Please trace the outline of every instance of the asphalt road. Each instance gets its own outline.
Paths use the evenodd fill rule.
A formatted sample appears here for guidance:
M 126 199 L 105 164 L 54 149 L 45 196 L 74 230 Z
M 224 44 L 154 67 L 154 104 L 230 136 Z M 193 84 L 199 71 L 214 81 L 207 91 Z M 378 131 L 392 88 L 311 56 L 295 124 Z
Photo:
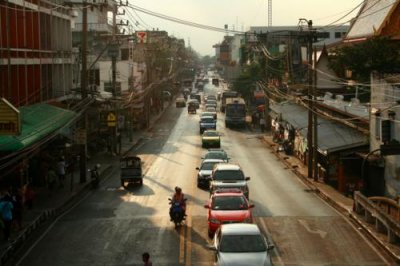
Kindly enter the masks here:
M 125 189 L 120 186 L 118 165 L 108 179 L 102 183 L 100 188 L 83 198 L 79 204 L 54 222 L 22 258 L 17 265 L 72 265 L 142 265 L 141 252 L 148 251 L 151 255 L 154 265 L 213 265 L 214 254 L 206 248 L 210 241 L 207 234 L 206 210 L 203 206 L 207 199 L 209 193 L 196 187 L 196 169 L 205 151 L 201 146 L 198 126 L 198 115 L 189 115 L 185 109 L 171 106 L 136 151 L 143 159 L 146 174 L 143 187 L 129 187 Z M 234 161 L 241 165 L 246 175 L 252 177 L 249 182 L 250 192 L 250 200 L 255 204 L 254 213 L 256 222 L 276 247 L 271 254 L 276 265 L 390 265 L 391 261 L 385 259 L 351 223 L 313 193 L 289 170 L 285 168 L 259 139 L 259 133 L 250 131 L 246 129 L 238 130 L 225 129 L 222 114 L 218 113 L 218 128 L 222 133 L 222 146 Z M 167 198 L 171 196 L 176 185 L 181 186 L 188 199 L 187 224 L 177 230 L 169 220 Z M 205 92 L 216 90 L 212 86 L 208 85 Z

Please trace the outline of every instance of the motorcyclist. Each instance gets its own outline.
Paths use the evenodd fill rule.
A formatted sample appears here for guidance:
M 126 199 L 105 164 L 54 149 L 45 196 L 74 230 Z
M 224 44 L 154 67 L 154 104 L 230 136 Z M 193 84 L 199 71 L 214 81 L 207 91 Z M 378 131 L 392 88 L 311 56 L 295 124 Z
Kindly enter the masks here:
M 186 205 L 184 195 L 181 188 L 177 186 L 175 188 L 175 192 L 171 200 L 171 206 L 169 212 L 171 222 L 172 220 L 172 213 L 173 205 L 175 202 L 179 202 L 181 205 L 181 206 L 183 213 L 183 219 L 186 215 Z

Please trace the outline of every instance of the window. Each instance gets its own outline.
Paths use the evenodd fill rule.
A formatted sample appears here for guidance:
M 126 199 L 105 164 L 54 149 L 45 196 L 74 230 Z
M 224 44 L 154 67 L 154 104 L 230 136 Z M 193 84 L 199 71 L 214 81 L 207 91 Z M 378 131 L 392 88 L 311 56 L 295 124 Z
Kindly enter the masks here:
M 317 35 L 318 38 L 321 39 L 329 39 L 330 37 L 330 33 L 328 32 L 318 32 Z

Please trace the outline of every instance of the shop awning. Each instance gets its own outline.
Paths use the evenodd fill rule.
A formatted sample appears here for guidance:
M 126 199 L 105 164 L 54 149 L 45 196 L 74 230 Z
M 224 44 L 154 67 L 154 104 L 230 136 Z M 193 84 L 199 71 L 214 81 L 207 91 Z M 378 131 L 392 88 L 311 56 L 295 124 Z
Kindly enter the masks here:
M 47 104 L 39 103 L 41 104 L 36 104 L 19 108 L 21 115 L 22 130 L 20 135 L 16 136 L 0 136 L 0 151 L 4 151 L 11 152 L 26 148 L 50 134 L 68 125 L 72 120 L 78 116 L 75 112 L 57 107 Z
M 333 152 L 345 150 L 368 145 L 368 137 L 359 131 L 357 130 L 334 121 L 318 117 L 318 148 L 319 152 L 326 155 Z M 284 103 L 282 104 L 277 104 L 271 105 L 271 110 L 277 114 L 281 114 L 282 120 L 287 122 L 295 128 L 299 130 L 299 132 L 303 137 L 307 137 L 308 127 L 308 111 L 305 107 L 291 103 Z

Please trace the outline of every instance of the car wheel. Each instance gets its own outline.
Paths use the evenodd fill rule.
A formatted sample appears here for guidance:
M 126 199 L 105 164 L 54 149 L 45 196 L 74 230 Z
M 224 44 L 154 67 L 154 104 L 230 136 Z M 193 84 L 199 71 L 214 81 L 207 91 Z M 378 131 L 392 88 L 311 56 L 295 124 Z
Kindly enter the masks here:
M 213 238 L 214 234 L 214 233 L 209 230 L 208 231 L 208 236 L 209 238 Z

